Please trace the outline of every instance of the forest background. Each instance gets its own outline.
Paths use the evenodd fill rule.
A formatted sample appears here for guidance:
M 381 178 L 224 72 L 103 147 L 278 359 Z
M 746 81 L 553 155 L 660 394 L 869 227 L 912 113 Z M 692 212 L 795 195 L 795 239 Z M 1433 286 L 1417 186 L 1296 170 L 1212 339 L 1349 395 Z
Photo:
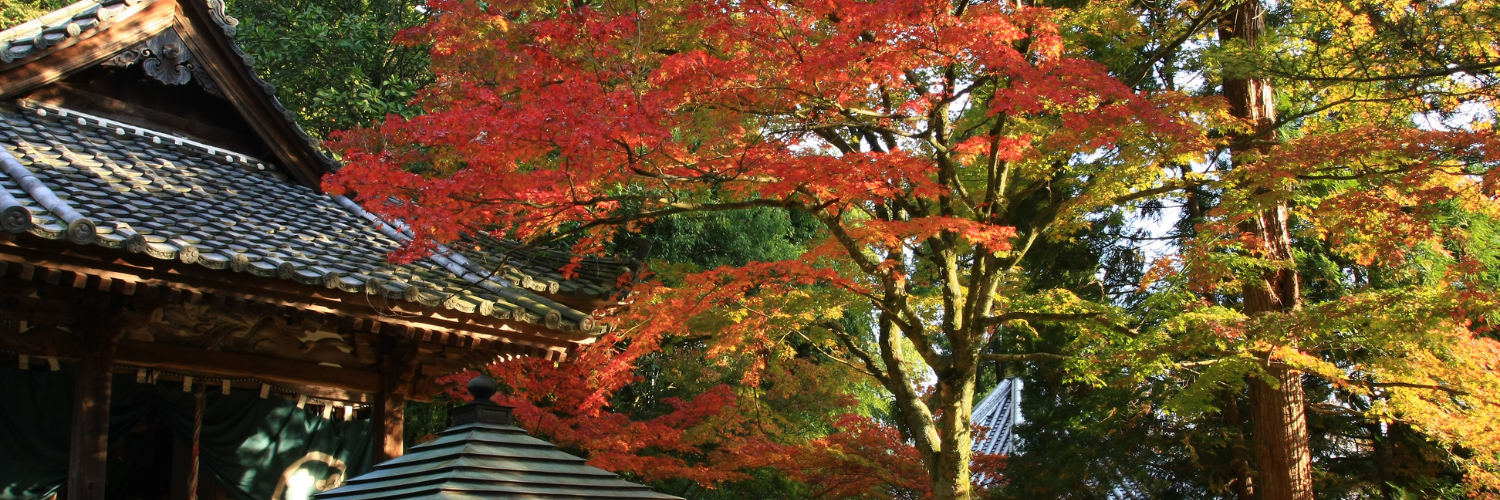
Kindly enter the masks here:
M 1002 222 L 1024 251 L 995 244 L 994 259 L 1009 259 L 1008 310 L 996 313 L 974 350 L 969 391 L 981 396 L 1007 376 L 1024 379 L 1020 455 L 974 458 L 975 478 L 958 487 L 933 464 L 956 459 L 918 449 L 923 430 L 874 360 L 858 355 L 892 337 L 922 407 L 946 408 L 933 365 L 923 352 L 953 353 L 953 337 L 929 345 L 882 330 L 895 322 L 826 281 L 759 281 L 694 312 L 693 322 L 656 340 L 631 338 L 651 316 L 625 311 L 616 337 L 559 366 L 524 359 L 492 367 L 528 429 L 629 478 L 687 498 L 1471 498 L 1500 493 L 1500 419 L 1493 324 L 1499 252 L 1493 184 L 1500 5 L 1495 2 L 1221 2 L 1211 1 L 1028 2 L 1046 13 L 1009 46 L 1060 44 L 1049 57 L 1088 61 L 1129 93 L 1079 98 L 1080 121 L 1130 95 L 1151 96 L 1101 153 L 1064 154 L 1002 193 L 1013 208 Z M 466 34 L 510 35 L 439 17 L 486 19 L 473 4 L 403 0 L 232 0 L 229 11 L 240 19 L 239 40 L 305 127 L 347 155 L 404 122 L 443 112 L 441 82 L 455 79 L 454 54 L 431 50 Z M 643 258 L 664 301 L 701 284 L 703 273 L 809 258 L 839 228 L 807 210 L 753 204 L 742 209 L 671 213 L 603 227 L 598 250 Z M 917 307 L 937 308 L 949 280 L 937 254 L 957 246 L 940 232 L 904 233 L 900 243 L 871 250 L 906 265 Z M 818 136 L 855 154 L 897 145 L 871 124 L 851 119 Z M 1056 103 L 1028 118 L 1031 137 L 1050 137 L 1074 127 L 1105 136 L 1098 124 L 1047 120 L 1071 115 Z M 447 401 L 409 407 L 408 443 L 441 426 Z M 64 4 L 4 0 L 0 24 L 8 26 Z M 607 14 L 617 2 L 543 2 L 553 15 L 588 7 Z M 1155 144 L 1136 128 L 1169 128 L 1187 120 L 1197 126 Z M 578 248 L 584 238 L 543 236 L 549 246 Z M 765 336 L 730 341 L 748 323 Z M 988 251 L 954 266 L 970 273 Z M 1108 86 L 1091 82 L 1073 89 L 1086 95 Z M 912 222 L 874 209 L 871 219 Z M 886 8 L 933 2 L 869 2 Z M 1119 185 L 1095 193 L 1099 177 Z M 960 13 L 967 2 L 937 3 Z M 1155 112 L 1192 118 L 1140 118 Z

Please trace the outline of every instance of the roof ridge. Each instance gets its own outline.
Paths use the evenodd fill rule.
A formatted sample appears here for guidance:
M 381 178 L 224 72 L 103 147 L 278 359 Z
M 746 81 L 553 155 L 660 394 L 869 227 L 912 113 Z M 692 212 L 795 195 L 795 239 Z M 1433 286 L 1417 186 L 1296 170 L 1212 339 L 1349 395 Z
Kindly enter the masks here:
M 0 188 L 0 228 L 13 233 L 20 233 L 28 230 L 33 226 L 34 222 L 30 213 L 9 191 Z
M 26 58 L 80 35 L 86 30 L 90 30 L 120 18 L 128 16 L 127 10 L 140 10 L 156 0 L 83 0 L 49 12 L 0 32 L 0 62 L 10 63 L 17 59 Z
M 16 181 L 23 190 L 47 210 L 67 223 L 66 236 L 76 244 L 87 244 L 92 242 L 97 231 L 95 222 L 84 216 L 63 199 L 59 197 L 29 170 L 19 163 L 18 159 L 8 152 L 0 158 L 0 171 Z M 30 227 L 32 221 L 28 210 L 23 227 Z M 7 193 L 6 198 L 14 199 Z

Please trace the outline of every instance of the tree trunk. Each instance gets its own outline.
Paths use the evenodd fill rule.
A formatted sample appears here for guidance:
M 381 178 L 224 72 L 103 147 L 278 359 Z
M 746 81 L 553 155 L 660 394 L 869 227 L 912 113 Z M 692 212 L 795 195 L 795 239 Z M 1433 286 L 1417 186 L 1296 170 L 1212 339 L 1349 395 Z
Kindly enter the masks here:
M 1285 499 L 1312 500 L 1311 461 L 1305 414 L 1305 403 L 1300 374 L 1281 363 L 1270 363 L 1266 371 L 1280 381 L 1281 387 L 1275 387 L 1260 378 L 1250 380 L 1250 406 L 1254 432 L 1255 455 L 1259 468 L 1256 490 L 1263 500 L 1280 500 Z
M 1262 500 L 1312 500 L 1311 461 L 1305 414 L 1305 403 L 1300 373 L 1262 353 L 1263 367 L 1271 382 L 1255 376 L 1250 381 L 1250 410 L 1258 474 L 1254 488 Z M 1274 95 L 1269 82 L 1254 78 L 1225 76 L 1223 91 L 1233 115 L 1252 122 L 1256 136 L 1234 138 L 1239 142 L 1231 153 L 1237 165 L 1246 153 L 1265 153 L 1264 144 L 1275 139 L 1275 120 Z M 1243 288 L 1244 312 L 1250 316 L 1295 310 L 1300 304 L 1299 281 L 1295 271 L 1284 269 L 1266 273 L 1258 279 L 1247 277 Z M 1240 231 L 1252 234 L 1260 242 L 1259 257 L 1274 261 L 1292 260 L 1291 242 L 1288 229 L 1289 206 L 1283 197 L 1240 225 Z M 1236 5 L 1220 23 L 1219 34 L 1222 41 L 1239 40 L 1253 47 L 1265 32 L 1265 8 L 1260 0 L 1249 0 Z
M 1257 375 L 1249 379 L 1249 404 L 1258 473 L 1254 487 L 1261 500 L 1312 500 L 1311 459 L 1305 413 L 1305 400 L 1301 373 L 1278 361 L 1272 361 L 1268 353 L 1260 353 L 1262 367 L 1270 381 Z M 1247 279 L 1243 292 L 1245 313 L 1250 316 L 1294 310 L 1299 306 L 1300 294 L 1297 274 L 1289 269 L 1265 274 L 1260 280 Z M 1278 202 L 1275 206 L 1262 212 L 1256 220 L 1242 224 L 1241 231 L 1252 233 L 1263 242 L 1263 258 L 1283 261 L 1292 259 L 1290 239 L 1287 229 L 1288 210 L 1285 202 Z
M 1230 471 L 1232 478 L 1228 486 L 1234 500 L 1254 500 L 1254 488 L 1252 480 L 1253 472 L 1250 466 L 1242 430 L 1243 426 L 1243 418 L 1240 413 L 1237 393 L 1226 388 L 1221 395 L 1225 406 L 1223 414 L 1230 438 Z
M 941 449 L 934 466 L 929 467 L 935 496 L 939 500 L 968 500 L 972 497 L 970 467 L 972 440 L 972 404 L 976 373 L 970 369 L 967 376 L 960 376 L 959 380 L 939 381 L 938 395 L 941 400 L 942 413 L 939 421 Z

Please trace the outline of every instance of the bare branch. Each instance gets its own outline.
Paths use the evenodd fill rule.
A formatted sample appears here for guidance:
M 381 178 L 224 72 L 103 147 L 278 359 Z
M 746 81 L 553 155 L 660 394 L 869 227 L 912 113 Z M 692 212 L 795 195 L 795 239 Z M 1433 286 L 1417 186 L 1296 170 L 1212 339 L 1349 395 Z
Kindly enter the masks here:
M 1099 313 L 1048 313 L 1026 312 L 1012 312 L 978 320 L 977 323 L 982 326 L 990 326 L 1003 324 L 1010 321 L 1021 320 L 1032 322 L 1069 322 L 1088 321 L 1098 324 L 1118 333 L 1129 336 L 1135 336 L 1139 334 L 1136 330 L 1111 322 L 1108 317 Z
M 1466 396 L 1471 394 L 1466 391 L 1440 385 L 1430 385 L 1399 382 L 1385 382 L 1383 383 L 1367 383 L 1367 387 L 1376 388 L 1395 387 L 1421 389 L 1433 390 L 1445 392 L 1453 396 Z

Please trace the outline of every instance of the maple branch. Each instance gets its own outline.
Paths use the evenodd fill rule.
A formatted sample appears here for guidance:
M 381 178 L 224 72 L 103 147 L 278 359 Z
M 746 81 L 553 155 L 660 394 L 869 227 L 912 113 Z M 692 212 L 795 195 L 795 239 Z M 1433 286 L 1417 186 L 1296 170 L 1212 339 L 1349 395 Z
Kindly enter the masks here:
M 888 119 L 898 121 L 915 121 L 920 119 L 916 117 L 900 114 L 884 113 L 861 108 L 839 106 L 832 109 L 838 109 L 846 116 L 852 118 L 858 116 L 881 119 Z
M 807 212 L 815 216 L 830 232 L 860 269 L 864 272 L 881 280 L 887 296 L 880 298 L 866 295 L 876 307 L 882 310 L 882 318 L 891 322 L 900 328 L 919 350 L 927 362 L 936 369 L 941 366 L 941 358 L 927 341 L 920 323 L 920 317 L 905 298 L 905 291 L 895 283 L 895 279 L 889 272 L 881 273 L 880 264 L 864 252 L 863 246 L 847 232 L 841 223 L 839 214 L 830 214 L 821 210 Z M 903 321 L 898 314 L 904 314 L 913 321 Z M 806 192 L 805 188 L 799 188 L 798 192 Z
M 1306 405 L 1307 410 L 1314 413 L 1357 417 L 1363 415 L 1363 413 L 1347 409 L 1337 407 L 1327 403 L 1316 403 Z
M 1161 46 L 1146 57 L 1146 60 L 1136 65 L 1136 67 L 1125 74 L 1121 82 L 1133 88 L 1137 87 L 1150 73 L 1150 68 L 1173 53 L 1185 43 L 1194 37 L 1208 24 L 1221 18 L 1229 10 L 1220 10 L 1224 3 L 1217 1 L 1210 1 L 1203 4 L 1203 11 L 1201 15 L 1191 20 L 1187 29 L 1180 35 L 1168 43 Z
M 1372 382 L 1364 384 L 1369 387 L 1374 388 L 1394 387 L 1409 388 L 1433 390 L 1445 392 L 1453 396 L 1466 396 L 1471 394 L 1469 392 L 1440 385 L 1430 385 L 1400 382 L 1391 382 L 1377 383 Z
M 976 252 L 970 272 L 971 278 L 963 311 L 964 316 L 971 319 L 969 326 L 972 335 L 981 337 L 980 341 L 974 344 L 979 350 L 989 344 L 995 337 L 990 328 L 979 325 L 972 318 L 989 316 L 993 309 L 997 290 L 1001 281 L 997 276 L 1000 260 L 987 251 L 982 253 Z
M 1049 313 L 1027 312 L 1012 312 L 977 320 L 978 324 L 986 327 L 1004 324 L 1011 321 L 1020 320 L 1031 322 L 1063 322 L 1090 321 L 1126 336 L 1137 336 L 1139 332 L 1111 321 L 1102 313 Z
M 825 321 L 818 325 L 836 334 L 833 336 L 840 341 L 845 347 L 865 364 L 867 368 L 865 371 L 878 381 L 884 385 L 888 385 L 891 381 L 885 372 L 880 369 L 873 356 L 866 350 L 854 343 L 854 336 L 845 330 L 842 325 L 834 321 Z
M 953 354 L 963 363 L 967 363 L 966 358 L 971 354 L 972 344 L 968 335 L 964 335 L 964 316 L 959 302 L 964 299 L 957 257 L 951 232 L 929 238 L 929 245 L 933 250 L 931 259 L 939 265 L 943 273 L 943 282 L 941 286 L 944 313 L 942 330 L 949 336 Z
M 1008 362 L 1036 361 L 1040 360 L 1051 361 L 1065 361 L 1069 357 L 1051 353 L 1002 354 L 989 353 L 980 355 L 980 359 L 985 361 Z
M 1113 203 L 1120 204 L 1140 199 L 1168 193 L 1175 191 L 1184 190 L 1203 186 L 1209 184 L 1205 181 L 1194 181 L 1185 179 L 1179 182 L 1167 184 L 1153 188 L 1133 192 L 1118 196 L 1111 200 Z
M 843 154 L 850 154 L 856 151 L 845 139 L 841 137 L 835 129 L 836 126 L 826 126 L 824 127 L 809 127 L 809 130 L 834 146 Z
M 1028 312 L 1013 312 L 976 320 L 980 326 L 995 326 L 1017 320 L 1044 322 L 1064 322 L 1091 319 L 1100 316 L 1096 313 L 1050 313 Z
M 878 270 L 879 263 L 865 253 L 861 244 L 851 236 L 837 218 L 840 216 L 835 214 L 815 213 L 813 215 L 819 219 L 830 232 L 860 269 L 867 274 L 874 275 L 879 275 Z
M 1005 127 L 1009 124 L 1010 117 L 1008 113 L 1001 113 L 996 118 L 989 134 L 991 138 L 986 168 L 987 179 L 985 196 L 983 202 L 985 216 L 993 216 L 996 212 L 995 205 L 1007 190 L 1010 170 L 1010 162 L 999 159 L 999 147 Z
M 777 200 L 754 200 L 742 202 L 711 204 L 673 202 L 663 199 L 655 200 L 670 207 L 666 209 L 597 219 L 591 220 L 576 227 L 534 239 L 532 244 L 537 245 L 559 240 L 595 227 L 609 225 L 617 225 L 629 222 L 649 219 L 682 213 L 697 212 L 729 211 L 760 207 L 774 207 L 787 208 L 787 203 Z
M 878 326 L 879 343 L 882 359 L 890 375 L 886 388 L 891 391 L 911 432 L 910 437 L 916 448 L 926 461 L 933 459 L 941 450 L 941 439 L 934 424 L 936 420 L 906 370 L 905 358 L 899 340 L 891 333 L 890 314 L 882 314 Z
M 1373 170 L 1360 173 L 1346 175 L 1324 174 L 1301 174 L 1296 177 L 1302 180 L 1358 180 L 1387 175 L 1408 173 L 1424 165 L 1413 163 L 1404 166 L 1387 170 Z M 1432 171 L 1455 176 L 1471 175 L 1462 171 L 1452 171 L 1439 167 L 1428 167 Z M 1321 169 L 1316 171 L 1338 170 L 1344 167 L 1334 167 L 1336 168 Z
M 1346 104 L 1395 102 L 1408 100 L 1432 94 L 1428 92 L 1419 92 L 1411 94 L 1381 98 L 1357 98 L 1352 96 L 1333 100 L 1306 110 L 1282 117 L 1274 123 L 1264 127 L 1252 134 L 1240 136 L 1229 143 L 1229 147 L 1233 148 L 1261 141 L 1269 135 L 1273 134 L 1285 126 L 1312 115 Z
M 780 179 L 769 176 L 748 176 L 736 175 L 732 177 L 727 177 L 698 169 L 691 163 L 672 160 L 677 162 L 678 166 L 702 172 L 702 176 L 694 177 L 682 176 L 648 171 L 634 166 L 628 167 L 631 171 L 639 176 L 651 179 L 687 183 L 710 183 L 734 180 L 750 182 L 767 183 L 779 182 Z
M 1443 68 L 1404 74 L 1367 76 L 1360 77 L 1348 76 L 1320 76 L 1302 75 L 1273 69 L 1269 71 L 1273 75 L 1293 81 L 1314 82 L 1371 83 L 1443 77 L 1455 75 L 1461 73 L 1477 74 L 1489 70 L 1500 68 L 1500 61 L 1463 65 L 1455 65 Z
M 1049 204 L 1033 220 L 1031 225 L 1027 229 L 1027 239 L 1025 245 L 1018 251 L 1013 250 L 1010 256 L 1009 261 L 1004 267 L 1008 270 L 1013 268 L 1019 264 L 1032 247 L 1042 232 L 1046 230 L 1055 220 L 1062 208 L 1062 194 L 1057 190 L 1050 189 L 1053 178 L 1049 177 L 1034 184 L 1023 191 L 1023 195 L 1018 196 L 1017 199 L 1025 199 L 1035 190 L 1046 188 L 1049 192 Z M 1054 176 L 1058 175 L 1062 170 L 1060 162 L 1055 162 Z M 1095 182 L 1091 178 L 1090 185 Z
M 882 277 L 886 289 L 885 304 L 880 307 L 885 310 L 896 310 L 905 315 L 906 320 L 902 321 L 894 313 L 886 313 L 894 323 L 901 327 L 902 332 L 923 359 L 940 377 L 951 368 L 951 359 L 939 353 L 928 334 L 928 330 L 923 324 L 922 319 L 909 300 L 908 290 L 902 284 L 904 280 L 898 281 L 888 273 Z

